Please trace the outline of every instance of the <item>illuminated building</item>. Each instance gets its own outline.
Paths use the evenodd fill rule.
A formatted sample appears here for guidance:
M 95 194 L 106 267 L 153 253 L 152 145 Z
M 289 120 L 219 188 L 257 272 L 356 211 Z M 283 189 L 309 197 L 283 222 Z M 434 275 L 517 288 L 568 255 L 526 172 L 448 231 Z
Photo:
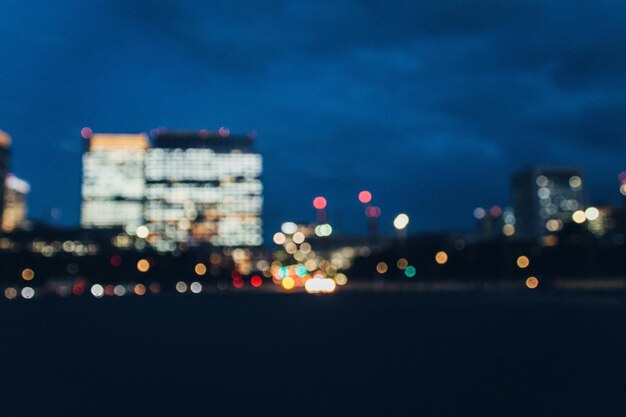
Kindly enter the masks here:
M 512 181 L 512 190 L 516 221 L 516 230 L 519 235 L 526 237 L 536 237 L 551 233 L 560 231 L 566 223 L 572 222 L 572 214 L 578 210 L 584 209 L 584 189 L 582 176 L 579 169 L 566 167 L 533 167 L 514 174 Z
M 157 130 L 152 134 L 153 146 L 147 152 L 145 170 L 146 188 L 145 221 L 150 233 L 148 241 L 159 250 L 173 250 L 180 244 L 197 245 L 203 243 L 210 243 L 217 246 L 256 246 L 262 243 L 261 213 L 262 205 L 262 184 L 260 180 L 262 169 L 261 155 L 253 152 L 253 136 L 233 136 L 224 128 L 216 132 L 203 131 L 191 132 L 175 132 Z
M 86 142 L 86 147 L 83 158 L 82 202 L 81 213 L 81 226 L 87 228 L 124 227 L 136 227 L 143 223 L 143 204 L 145 193 L 144 168 L 145 154 L 149 144 L 147 136 L 143 134 L 91 134 L 90 130 L 86 128 L 82 132 Z
M 509 237 L 516 234 L 516 224 L 517 220 L 513 211 L 511 208 L 507 208 L 503 209 L 499 206 L 496 205 L 487 210 L 479 207 L 474 210 L 474 216 L 477 220 L 481 237 L 486 238 L 495 238 L 503 235 Z
M 11 143 L 11 139 L 9 135 L 4 132 L 0 130 L 0 186 L 2 187 L 0 190 L 0 219 L 2 218 L 2 214 L 4 206 L 4 186 L 6 177 L 8 173 L 9 165 L 9 152 Z
M 18 228 L 22 227 L 26 217 L 26 197 L 31 188 L 27 182 L 22 180 L 11 174 L 7 174 L 5 182 L 4 201 L 4 209 L 2 213 L 1 223 L 1 227 L 4 232 L 10 232 Z

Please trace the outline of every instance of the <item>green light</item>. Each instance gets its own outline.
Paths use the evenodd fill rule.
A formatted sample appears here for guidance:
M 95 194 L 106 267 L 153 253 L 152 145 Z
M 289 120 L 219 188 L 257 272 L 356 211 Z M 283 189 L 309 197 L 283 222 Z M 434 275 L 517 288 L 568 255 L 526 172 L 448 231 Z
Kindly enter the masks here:
M 282 267 L 279 269 L 279 273 L 278 273 L 280 278 L 283 279 L 286 277 L 288 272 L 288 268 L 286 267 Z
M 296 275 L 300 277 L 302 277 L 307 274 L 307 268 L 302 265 L 298 265 L 296 268 Z
M 410 278 L 414 277 L 416 273 L 416 268 L 413 266 L 410 265 L 406 267 L 404 271 L 405 275 Z

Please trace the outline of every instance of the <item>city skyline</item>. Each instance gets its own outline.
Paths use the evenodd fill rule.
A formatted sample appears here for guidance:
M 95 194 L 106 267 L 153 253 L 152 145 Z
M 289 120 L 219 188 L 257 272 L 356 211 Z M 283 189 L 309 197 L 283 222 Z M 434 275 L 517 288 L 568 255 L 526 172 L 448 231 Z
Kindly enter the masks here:
M 258 131 L 258 149 L 265 159 L 265 230 L 277 230 L 282 221 L 315 219 L 311 198 L 323 194 L 328 200 L 328 219 L 341 231 L 364 232 L 366 220 L 353 215 L 362 208 L 355 195 L 362 189 L 371 190 L 381 213 L 381 231 L 392 231 L 391 220 L 401 211 L 411 216 L 411 231 L 474 228 L 473 208 L 495 204 L 510 205 L 509 178 L 513 171 L 532 164 L 581 166 L 592 202 L 617 202 L 619 196 L 617 174 L 624 169 L 622 158 L 624 83 L 624 6 L 613 2 L 579 2 L 566 8 L 553 4 L 412 4 L 394 3 L 382 8 L 374 4 L 275 2 L 264 7 L 230 7 L 224 2 L 151 2 L 144 10 L 135 3 L 84 4 L 66 0 L 64 8 L 34 7 L 12 3 L 3 5 L 3 15 L 11 17 L 2 28 L 3 78 L 0 82 L 0 127 L 13 136 L 12 171 L 33 185 L 29 200 L 31 217 L 46 220 L 54 207 L 62 210 L 58 225 L 78 225 L 80 201 L 80 129 L 87 126 L 98 132 L 141 132 L 161 125 L 173 129 L 229 128 L 235 132 Z

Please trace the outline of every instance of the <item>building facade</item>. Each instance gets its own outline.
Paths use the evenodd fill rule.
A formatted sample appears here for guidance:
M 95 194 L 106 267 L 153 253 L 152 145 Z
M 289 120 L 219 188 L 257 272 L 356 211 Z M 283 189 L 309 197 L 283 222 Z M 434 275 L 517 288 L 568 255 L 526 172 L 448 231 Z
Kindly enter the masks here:
M 1 227 L 3 232 L 11 232 L 19 228 L 23 227 L 26 217 L 27 210 L 26 197 L 30 190 L 30 185 L 25 181 L 18 178 L 14 175 L 9 173 L 6 177 L 5 183 L 4 200 L 4 208 L 1 219 Z
M 565 167 L 531 167 L 512 175 L 512 194 L 516 220 L 516 234 L 522 237 L 533 238 L 560 231 L 564 224 L 571 222 L 573 213 L 584 208 L 584 189 L 581 171 L 577 168 Z
M 81 226 L 87 228 L 124 227 L 130 230 L 139 226 L 143 223 L 143 215 L 145 191 L 144 166 L 145 156 L 149 143 L 147 135 L 143 134 L 93 134 L 85 138 L 86 144 L 83 160 L 82 199 L 81 214 Z
M 2 215 L 5 203 L 4 201 L 5 195 L 5 182 L 7 175 L 9 171 L 9 155 L 11 143 L 11 139 L 8 134 L 0 130 L 0 219 L 2 219 Z
M 159 250 L 173 250 L 182 245 L 196 245 L 207 243 L 217 246 L 256 246 L 262 244 L 262 229 L 261 218 L 263 186 L 260 178 L 262 171 L 262 157 L 253 151 L 254 138 L 250 136 L 233 136 L 223 128 L 217 132 L 202 131 L 192 132 L 174 132 L 157 130 L 152 135 L 153 146 L 147 151 L 145 164 L 146 196 L 144 216 L 145 224 L 149 230 L 148 241 Z

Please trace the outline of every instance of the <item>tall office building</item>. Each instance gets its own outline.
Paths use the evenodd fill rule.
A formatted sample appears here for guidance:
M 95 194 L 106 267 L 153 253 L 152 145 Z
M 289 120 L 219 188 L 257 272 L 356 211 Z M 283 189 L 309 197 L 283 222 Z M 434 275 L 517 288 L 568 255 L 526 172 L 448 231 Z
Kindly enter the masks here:
M 202 131 L 192 132 L 176 132 L 157 130 L 152 134 L 153 146 L 146 154 L 145 176 L 146 182 L 146 201 L 144 217 L 150 233 L 149 242 L 160 250 L 172 250 L 181 244 L 197 245 L 203 243 L 219 246 L 256 246 L 262 243 L 261 211 L 262 207 L 262 184 L 260 178 L 262 170 L 262 157 L 253 151 L 253 136 L 232 136 L 228 130 L 222 128 L 217 132 Z
M 10 136 L 6 133 L 0 130 L 0 219 L 2 219 L 2 215 L 4 206 L 4 197 L 5 193 L 4 189 L 5 185 L 5 180 L 8 173 L 9 167 L 9 154 L 11 142 Z
M 518 235 L 526 237 L 536 237 L 561 230 L 564 224 L 571 222 L 573 212 L 584 208 L 584 197 L 582 176 L 579 169 L 566 167 L 532 167 L 514 174 L 512 181 L 512 190 L 516 221 L 516 230 Z
M 143 223 L 143 207 L 145 193 L 144 166 L 145 155 L 149 144 L 147 134 L 92 134 L 89 130 L 87 134 L 83 133 L 86 143 L 85 151 L 83 155 L 83 166 L 81 226 L 86 228 L 125 227 L 137 227 Z
M 4 201 L 4 208 L 1 219 L 1 227 L 3 232 L 10 232 L 23 226 L 26 218 L 27 207 L 26 204 L 26 197 L 30 189 L 30 185 L 25 181 L 18 178 L 14 175 L 9 173 L 6 178 L 5 182 Z

